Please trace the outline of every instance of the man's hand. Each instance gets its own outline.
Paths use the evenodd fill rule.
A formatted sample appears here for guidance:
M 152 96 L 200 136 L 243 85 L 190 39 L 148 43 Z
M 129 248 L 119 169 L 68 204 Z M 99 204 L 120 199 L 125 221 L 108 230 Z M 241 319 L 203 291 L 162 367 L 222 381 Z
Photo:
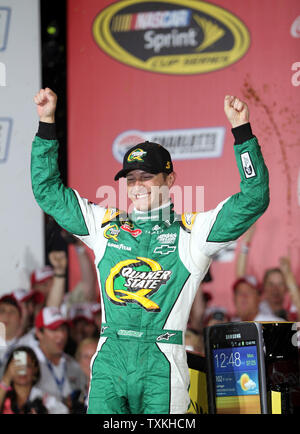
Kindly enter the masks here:
M 49 260 L 53 268 L 55 274 L 59 275 L 63 275 L 66 274 L 67 262 L 67 256 L 65 251 L 53 251 L 49 253 Z
M 57 96 L 50 88 L 46 88 L 41 90 L 34 96 L 34 101 L 37 105 L 37 111 L 40 121 L 50 123 L 55 123 L 55 114 L 57 102 Z
M 285 278 L 285 279 L 289 279 L 293 274 L 291 266 L 291 262 L 289 258 L 290 257 L 281 257 L 279 261 L 279 266 L 281 271 Z
M 234 96 L 226 95 L 224 101 L 224 110 L 227 117 L 233 128 L 237 127 L 241 125 L 249 122 L 249 110 L 247 104 L 236 97 Z
M 256 227 L 254 223 L 245 233 L 243 237 L 243 241 L 245 245 L 249 245 L 251 243 L 253 236 L 255 232 Z

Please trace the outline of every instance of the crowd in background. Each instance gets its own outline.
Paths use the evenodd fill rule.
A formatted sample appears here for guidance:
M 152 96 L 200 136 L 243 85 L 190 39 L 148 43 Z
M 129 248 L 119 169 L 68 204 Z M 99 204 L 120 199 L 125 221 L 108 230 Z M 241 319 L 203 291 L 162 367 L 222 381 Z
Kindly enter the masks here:
M 81 272 L 81 279 L 72 291 L 66 291 L 67 267 L 67 253 L 61 250 L 54 250 L 49 253 L 49 261 L 51 265 L 32 271 L 30 289 L 18 289 L 0 296 L 0 324 L 4 325 L 5 337 L 0 332 L 0 414 L 31 413 L 35 414 L 48 413 L 86 413 L 92 359 L 97 350 L 97 345 L 101 327 L 101 306 L 93 262 L 83 244 L 74 238 L 69 238 L 75 247 Z M 277 267 L 266 270 L 260 284 L 254 276 L 248 274 L 248 259 L 255 228 L 254 226 L 242 237 L 237 254 L 236 278 L 228 292 L 232 297 L 235 310 L 233 314 L 218 304 L 213 295 L 199 287 L 191 311 L 185 338 L 186 350 L 202 356 L 205 356 L 203 333 L 205 327 L 231 321 L 299 321 L 300 303 L 299 289 L 288 258 L 282 257 Z M 71 237 L 64 232 L 64 237 Z

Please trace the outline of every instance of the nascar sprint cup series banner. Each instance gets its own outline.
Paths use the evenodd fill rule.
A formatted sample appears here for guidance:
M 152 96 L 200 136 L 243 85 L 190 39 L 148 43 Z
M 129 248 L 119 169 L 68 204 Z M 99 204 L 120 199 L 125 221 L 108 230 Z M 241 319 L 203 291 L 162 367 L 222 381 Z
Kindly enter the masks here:
M 253 0 L 249 2 L 217 0 L 213 2 L 186 0 L 125 0 L 116 2 L 105 0 L 69 0 L 68 5 L 68 87 L 69 185 L 78 190 L 82 196 L 102 205 L 130 210 L 123 178 L 116 183 L 112 179 L 121 166 L 124 153 L 129 147 L 146 140 L 159 142 L 171 152 L 177 176 L 176 184 L 171 191 L 177 212 L 184 213 L 205 211 L 215 207 L 221 201 L 240 190 L 240 180 L 234 155 L 232 132 L 223 110 L 224 96 L 228 94 L 236 95 L 249 104 L 253 132 L 258 137 L 270 174 L 271 201 L 269 208 L 257 224 L 249 255 L 248 272 L 261 279 L 265 268 L 278 266 L 280 257 L 290 254 L 293 268 L 299 279 L 300 248 L 299 203 L 300 180 L 299 125 L 300 91 L 300 9 L 298 0 L 290 0 L 287 8 L 285 0 Z M 231 310 L 233 306 L 231 286 L 235 278 L 235 264 L 241 240 L 237 240 L 232 246 L 215 257 L 211 269 L 213 280 L 206 288 L 214 295 L 214 304 L 221 304 Z M 76 261 L 71 254 L 72 285 L 79 277 Z

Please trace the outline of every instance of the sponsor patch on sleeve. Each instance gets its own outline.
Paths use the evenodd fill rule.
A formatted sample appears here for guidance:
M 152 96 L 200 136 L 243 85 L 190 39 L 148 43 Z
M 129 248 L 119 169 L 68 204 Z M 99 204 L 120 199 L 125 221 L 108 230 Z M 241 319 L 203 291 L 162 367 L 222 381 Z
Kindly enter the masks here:
M 251 178 L 256 176 L 256 173 L 252 163 L 251 158 L 249 152 L 245 152 L 241 154 L 241 160 L 244 173 L 246 178 Z
M 181 224 L 182 228 L 188 232 L 190 232 L 194 223 L 197 213 L 193 212 L 195 213 L 186 213 L 182 214 L 181 219 Z
M 124 218 L 126 217 L 126 213 L 123 211 L 119 210 L 115 208 L 108 208 L 105 213 L 105 214 L 103 218 L 101 227 L 104 227 L 112 221 L 116 221 L 118 219 Z

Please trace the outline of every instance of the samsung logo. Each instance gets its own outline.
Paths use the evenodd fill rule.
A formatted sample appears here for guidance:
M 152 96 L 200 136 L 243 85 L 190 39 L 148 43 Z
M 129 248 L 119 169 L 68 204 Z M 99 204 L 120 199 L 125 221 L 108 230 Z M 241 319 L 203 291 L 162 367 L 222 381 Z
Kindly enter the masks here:
M 225 337 L 227 340 L 230 339 L 236 339 L 241 338 L 241 334 L 239 333 L 235 333 L 237 334 L 229 334 L 225 335 Z

